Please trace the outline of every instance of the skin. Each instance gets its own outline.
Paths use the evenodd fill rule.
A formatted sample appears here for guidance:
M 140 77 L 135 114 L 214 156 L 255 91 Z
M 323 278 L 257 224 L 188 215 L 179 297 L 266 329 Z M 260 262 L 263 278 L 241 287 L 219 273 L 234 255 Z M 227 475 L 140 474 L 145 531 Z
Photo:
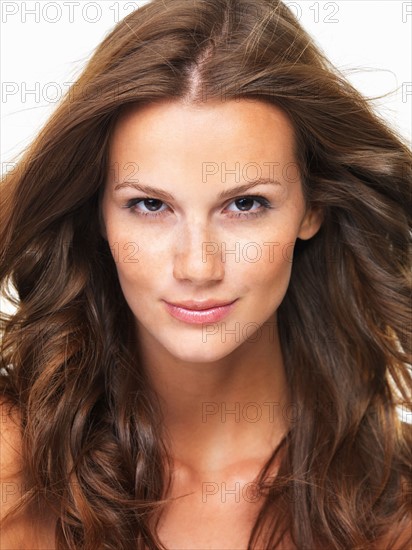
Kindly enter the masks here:
M 249 483 L 280 441 L 290 421 L 287 407 L 290 401 L 277 327 L 277 310 L 288 288 L 292 266 L 292 251 L 297 238 L 310 239 L 320 229 L 322 215 L 305 204 L 294 152 L 294 132 L 288 117 L 278 108 L 258 101 L 242 100 L 210 103 L 199 106 L 170 102 L 125 110 L 111 135 L 109 171 L 101 203 L 101 232 L 111 248 L 122 290 L 136 321 L 136 332 L 145 368 L 161 401 L 166 429 L 170 437 L 175 468 L 174 495 L 197 490 L 207 482 Z M 204 300 L 210 298 L 225 301 L 238 299 L 232 312 L 218 324 L 190 325 L 171 317 L 162 301 Z M 253 181 L 258 176 L 275 179 L 278 185 L 261 184 L 245 192 L 235 192 L 223 201 L 217 197 L 219 192 Z M 130 179 L 169 192 L 175 198 L 166 200 L 157 193 L 146 194 L 133 188 L 114 189 L 117 184 Z M 181 504 L 169 523 L 176 525 L 188 518 L 199 503 L 187 497 L 187 504 Z M 256 200 L 239 202 L 239 198 L 258 193 L 263 195 L 274 208 L 266 209 Z M 229 521 L 221 511 L 222 501 L 219 491 L 207 501 L 218 509 L 223 522 Z M 129 200 L 145 197 L 159 200 L 139 203 L 131 210 L 124 207 Z M 261 216 L 230 218 L 235 213 L 262 212 Z M 204 243 L 217 243 L 212 253 L 205 255 Z M 200 543 L 201 538 L 194 525 L 193 541 Z M 177 543 L 175 534 L 169 531 L 164 536 Z M 239 246 L 239 256 L 224 251 L 234 251 Z M 227 172 L 235 168 L 238 162 L 238 174 Z M 252 162 L 256 168 L 243 168 Z M 150 217 L 156 211 L 164 215 Z M 245 532 L 240 537 L 244 544 Z

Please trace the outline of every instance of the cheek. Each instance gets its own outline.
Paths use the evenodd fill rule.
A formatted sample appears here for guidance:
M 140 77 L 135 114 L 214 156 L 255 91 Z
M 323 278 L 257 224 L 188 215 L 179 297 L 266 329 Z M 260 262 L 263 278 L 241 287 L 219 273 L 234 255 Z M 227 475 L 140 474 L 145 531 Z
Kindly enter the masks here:
M 116 266 L 119 283 L 125 300 L 136 318 L 144 320 L 146 322 L 156 322 L 155 313 L 153 309 L 153 297 L 158 293 L 164 279 L 164 268 L 162 271 L 159 261 L 158 256 L 152 252 L 152 254 L 143 254 L 141 244 L 126 238 L 118 236 L 112 243 L 112 254 L 114 248 L 118 253 L 118 260 Z
M 262 307 L 274 308 L 282 301 L 289 285 L 292 270 L 293 252 L 298 231 L 298 217 L 291 211 L 282 213 L 274 226 L 265 228 L 254 243 L 250 241 L 243 244 L 241 258 L 241 262 L 238 266 L 236 278 L 239 277 L 239 281 L 247 281 L 248 288 L 262 301 Z
M 117 269 L 120 272 L 127 272 L 132 267 L 141 262 L 141 249 L 140 240 L 133 229 L 127 216 L 123 213 L 119 214 L 114 207 L 107 207 L 105 214 L 105 225 L 108 244 Z
M 156 286 L 156 282 L 165 278 L 165 264 L 168 257 L 168 248 L 161 238 L 155 240 L 140 230 L 138 237 L 128 223 L 117 223 L 115 219 L 110 220 L 106 223 L 108 242 L 118 275 L 121 286 L 125 294 L 136 295 Z
M 292 263 L 291 259 L 293 254 L 293 243 L 289 242 L 270 241 L 266 241 L 263 245 L 252 247 L 248 245 L 248 261 L 244 261 L 243 266 L 243 278 L 247 278 L 256 290 L 261 293 L 271 290 L 279 294 L 279 292 L 285 292 L 290 278 Z M 257 255 L 260 248 L 261 256 Z

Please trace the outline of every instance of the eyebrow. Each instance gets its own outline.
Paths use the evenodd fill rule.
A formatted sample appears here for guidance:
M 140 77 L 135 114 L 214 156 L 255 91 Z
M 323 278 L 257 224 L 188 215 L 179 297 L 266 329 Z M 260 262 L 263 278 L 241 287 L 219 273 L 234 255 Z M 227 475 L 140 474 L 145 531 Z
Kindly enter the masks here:
M 220 200 L 228 198 L 236 194 L 241 194 L 256 186 L 263 184 L 281 186 L 282 184 L 277 180 L 270 178 L 258 178 L 243 185 L 220 192 L 218 196 Z M 114 192 L 115 191 L 125 188 L 133 188 L 149 195 L 153 195 L 170 201 L 174 200 L 174 196 L 164 190 L 155 188 L 149 185 L 141 184 L 129 181 L 125 181 L 115 186 Z

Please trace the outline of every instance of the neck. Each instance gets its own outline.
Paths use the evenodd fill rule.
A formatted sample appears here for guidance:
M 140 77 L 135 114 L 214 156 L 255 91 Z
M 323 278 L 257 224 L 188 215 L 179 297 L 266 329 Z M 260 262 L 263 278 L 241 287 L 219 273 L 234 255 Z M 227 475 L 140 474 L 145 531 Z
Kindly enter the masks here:
M 216 361 L 197 363 L 190 363 L 170 355 L 166 349 L 159 346 L 149 334 L 140 329 L 139 338 L 142 362 L 161 404 L 164 427 L 170 439 L 174 461 L 198 471 L 216 471 L 229 467 L 235 456 L 236 462 L 267 459 L 280 441 L 287 430 L 286 406 L 290 401 L 280 344 L 277 330 L 269 336 L 260 338 L 256 341 L 245 341 L 230 354 Z

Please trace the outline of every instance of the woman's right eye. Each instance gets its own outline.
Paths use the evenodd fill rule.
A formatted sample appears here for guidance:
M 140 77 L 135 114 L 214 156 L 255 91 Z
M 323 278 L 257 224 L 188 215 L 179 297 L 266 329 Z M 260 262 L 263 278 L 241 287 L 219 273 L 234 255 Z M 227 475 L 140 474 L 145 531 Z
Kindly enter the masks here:
M 149 208 L 156 207 L 156 203 L 165 204 L 161 201 L 157 199 L 147 197 L 147 198 L 132 199 L 128 201 L 125 207 L 129 209 L 134 213 L 138 214 L 138 215 L 154 217 L 158 216 L 163 215 L 164 210 L 159 212 L 155 211 L 144 212 L 136 208 L 137 205 L 141 203 L 149 203 Z

